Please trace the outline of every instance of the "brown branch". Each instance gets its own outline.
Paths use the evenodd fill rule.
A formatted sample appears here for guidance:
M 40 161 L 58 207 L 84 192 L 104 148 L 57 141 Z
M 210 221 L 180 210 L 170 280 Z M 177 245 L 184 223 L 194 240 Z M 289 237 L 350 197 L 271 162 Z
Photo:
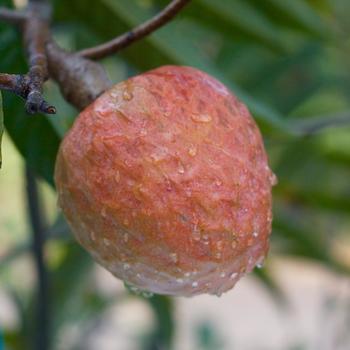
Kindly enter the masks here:
M 11 24 L 20 25 L 27 19 L 27 13 L 0 7 L 0 21 L 3 21 Z
M 29 67 L 29 72 L 25 75 L 0 74 L 0 89 L 8 90 L 20 96 L 26 100 L 26 111 L 30 114 L 38 112 L 49 114 L 56 114 L 56 109 L 45 101 L 42 95 L 44 82 L 48 79 L 48 68 L 45 45 L 49 37 L 49 24 L 50 8 L 48 4 L 40 1 L 30 1 L 27 9 L 25 13 L 2 9 L 0 11 L 0 19 L 11 21 L 21 27 L 23 33 L 24 43 L 27 52 Z
M 0 89 L 9 91 L 19 96 L 28 101 L 28 96 L 31 90 L 31 80 L 28 75 L 9 74 L 5 73 L 0 73 Z M 55 108 L 47 103 L 45 100 L 41 99 L 39 103 L 39 107 L 38 111 L 48 114 L 55 114 L 56 112 Z
M 81 56 L 92 59 L 100 59 L 117 52 L 135 42 L 136 41 L 141 39 L 153 32 L 174 18 L 176 15 L 190 0 L 174 0 L 159 13 L 149 20 L 143 23 L 132 30 L 121 35 L 112 40 L 98 46 L 90 48 L 85 49 L 78 52 Z
M 10 91 L 21 97 L 25 99 L 28 94 L 29 90 L 29 80 L 27 76 L 26 75 L 8 74 L 4 73 L 0 73 L 0 89 Z
M 43 85 L 49 76 L 45 45 L 49 37 L 49 23 L 50 9 L 47 4 L 39 2 L 30 2 L 28 8 L 28 17 L 23 26 L 23 32 L 24 42 L 27 52 L 29 67 L 28 78 L 29 76 L 29 92 L 26 99 L 26 109 L 28 113 L 32 114 L 40 111 L 45 113 L 54 114 L 56 111 L 54 107 L 47 104 L 42 95 L 43 91 Z

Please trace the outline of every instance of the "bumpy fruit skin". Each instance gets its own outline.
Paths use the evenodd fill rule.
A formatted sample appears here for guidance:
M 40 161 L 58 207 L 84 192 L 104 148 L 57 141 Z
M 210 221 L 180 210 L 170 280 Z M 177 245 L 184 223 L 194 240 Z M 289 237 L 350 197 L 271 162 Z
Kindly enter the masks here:
M 59 195 L 59 202 L 76 238 L 92 255 L 97 261 L 117 277 L 140 289 L 162 294 L 181 296 L 191 296 L 204 293 L 219 294 L 232 288 L 239 278 L 262 262 L 267 252 L 271 223 L 271 190 L 275 177 L 269 169 L 261 135 L 247 109 L 224 85 L 205 73 L 190 67 L 164 66 L 129 79 L 112 87 L 81 113 L 62 142 L 57 159 L 55 179 Z

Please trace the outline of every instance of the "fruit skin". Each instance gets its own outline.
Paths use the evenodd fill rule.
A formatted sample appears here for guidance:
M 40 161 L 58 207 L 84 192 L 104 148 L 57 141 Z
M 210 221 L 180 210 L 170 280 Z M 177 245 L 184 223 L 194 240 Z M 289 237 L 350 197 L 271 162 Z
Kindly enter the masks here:
M 55 179 L 59 197 L 59 203 L 76 238 L 92 255 L 97 261 L 117 277 L 138 288 L 156 293 L 180 296 L 191 296 L 204 293 L 219 294 L 232 288 L 239 278 L 262 262 L 268 250 L 271 227 L 271 190 L 275 177 L 269 169 L 261 135 L 246 107 L 219 82 L 205 73 L 191 67 L 163 66 L 115 85 L 81 113 L 61 144 L 56 163 Z

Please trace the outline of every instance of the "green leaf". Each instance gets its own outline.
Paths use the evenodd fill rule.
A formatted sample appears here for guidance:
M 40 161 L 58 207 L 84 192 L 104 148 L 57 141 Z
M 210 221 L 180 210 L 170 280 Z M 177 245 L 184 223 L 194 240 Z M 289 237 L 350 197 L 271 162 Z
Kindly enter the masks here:
M 285 51 L 287 42 L 283 42 L 278 28 L 270 21 L 265 16 L 265 14 L 244 0 L 222 0 L 215 2 L 208 0 L 199 0 L 189 5 L 184 14 L 189 14 L 199 22 L 207 26 L 209 25 L 213 30 L 218 31 L 228 36 L 232 37 L 233 33 L 236 41 L 249 40 L 250 42 L 269 47 L 275 50 Z
M 2 150 L 1 146 L 2 142 L 2 138 L 4 130 L 3 112 L 2 103 L 2 97 L 0 92 L 0 169 L 2 166 Z
M 297 29 L 316 36 L 320 38 L 324 38 L 328 36 L 327 30 L 330 30 L 325 25 L 317 11 L 309 4 L 303 0 L 263 0 L 265 1 L 257 0 L 248 0 L 248 2 L 252 2 L 263 10 L 275 21 L 281 25 Z

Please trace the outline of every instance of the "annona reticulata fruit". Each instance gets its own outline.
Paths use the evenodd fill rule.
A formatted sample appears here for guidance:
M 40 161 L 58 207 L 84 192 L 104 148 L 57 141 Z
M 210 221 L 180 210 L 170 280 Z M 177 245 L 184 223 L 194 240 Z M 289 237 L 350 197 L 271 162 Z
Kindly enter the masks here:
M 61 208 L 77 240 L 103 266 L 116 276 L 136 288 L 162 294 L 188 296 L 204 293 L 219 294 L 232 288 L 239 278 L 262 262 L 268 250 L 271 227 L 271 190 L 275 177 L 269 168 L 261 134 L 247 109 L 224 85 L 205 73 L 190 67 L 164 66 L 119 83 L 103 94 L 80 114 L 62 142 L 57 158 L 55 178 Z

